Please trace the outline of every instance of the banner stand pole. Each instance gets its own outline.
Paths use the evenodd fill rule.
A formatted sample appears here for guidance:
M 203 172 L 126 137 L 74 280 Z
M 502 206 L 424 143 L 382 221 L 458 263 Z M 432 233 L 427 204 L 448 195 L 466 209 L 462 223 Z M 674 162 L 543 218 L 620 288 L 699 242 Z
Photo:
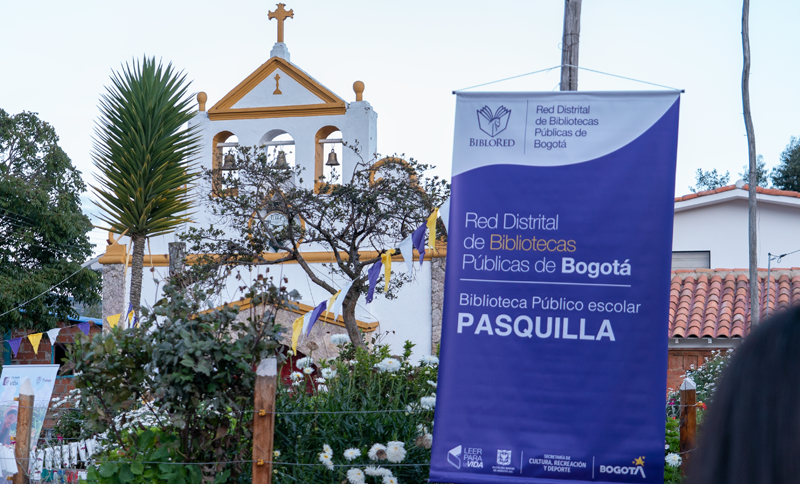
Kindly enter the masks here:
M 29 484 L 29 478 L 30 451 L 31 437 L 31 433 L 34 399 L 34 391 L 30 380 L 27 377 L 20 388 L 17 424 L 16 440 L 15 445 L 15 458 L 17 465 L 17 472 L 13 478 L 13 484 Z

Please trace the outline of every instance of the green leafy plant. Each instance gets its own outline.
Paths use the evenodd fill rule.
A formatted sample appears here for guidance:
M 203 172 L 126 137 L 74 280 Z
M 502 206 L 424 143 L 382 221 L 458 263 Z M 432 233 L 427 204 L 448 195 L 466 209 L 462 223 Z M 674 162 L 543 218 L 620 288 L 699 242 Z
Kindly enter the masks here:
M 287 294 L 267 281 L 257 281 L 245 295 L 251 299 L 254 309 L 248 314 L 240 314 L 237 307 L 226 306 L 219 309 L 205 309 L 209 293 L 168 285 L 163 289 L 166 297 L 150 311 L 143 309 L 143 321 L 138 327 L 129 329 L 114 328 L 110 333 L 78 338 L 69 355 L 69 361 L 76 368 L 75 384 L 81 396 L 77 404 L 83 415 L 85 428 L 97 434 L 105 449 L 94 457 L 99 462 L 121 464 L 98 469 L 100 482 L 139 482 L 139 464 L 145 464 L 144 471 L 150 468 L 148 455 L 153 452 L 171 456 L 172 467 L 193 466 L 198 462 L 203 479 L 229 483 L 229 476 L 240 476 L 249 472 L 252 446 L 252 405 L 255 377 L 254 367 L 263 358 L 275 353 L 280 329 L 274 322 L 274 308 L 283 304 Z M 158 429 L 157 438 L 140 440 L 142 432 Z M 159 475 L 185 471 L 167 471 L 157 464 Z M 191 470 L 186 470 L 185 478 L 194 478 Z
M 292 373 L 291 382 L 280 387 L 278 393 L 275 437 L 276 461 L 274 483 L 306 482 L 339 484 L 348 478 L 348 472 L 362 472 L 367 482 L 383 482 L 383 476 L 391 475 L 400 482 L 424 482 L 428 479 L 433 412 L 437 380 L 438 358 L 425 356 L 420 365 L 412 364 L 409 359 L 413 345 L 407 342 L 402 355 L 392 356 L 389 347 L 375 340 L 369 350 L 336 339 L 340 347 L 340 356 L 311 367 L 310 358 L 297 361 L 303 371 Z M 302 465 L 281 465 L 280 462 L 298 463 Z
M 679 422 L 673 418 L 666 419 L 666 432 L 665 451 L 666 463 L 664 471 L 664 480 L 665 484 L 680 484 L 682 481 L 682 475 L 679 465 L 673 465 L 678 462 L 674 456 L 680 456 L 680 445 Z
M 144 431 L 126 433 L 121 442 L 121 446 L 105 452 L 98 460 L 98 465 L 88 467 L 88 482 L 115 484 L 143 484 L 147 483 L 200 484 L 203 476 L 199 465 L 175 465 L 174 462 L 180 462 L 182 457 L 178 451 L 179 444 L 177 435 L 149 429 Z M 216 482 L 224 482 L 230 473 L 227 469 Z

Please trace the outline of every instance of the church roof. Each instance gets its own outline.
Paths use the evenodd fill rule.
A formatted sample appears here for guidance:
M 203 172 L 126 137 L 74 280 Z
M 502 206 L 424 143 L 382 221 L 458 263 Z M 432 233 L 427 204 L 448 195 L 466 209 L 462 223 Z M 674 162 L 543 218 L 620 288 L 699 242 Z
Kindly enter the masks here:
M 327 115 L 343 115 L 346 111 L 346 102 L 334 93 L 288 60 L 275 56 L 263 64 L 208 110 L 209 120 L 253 119 Z

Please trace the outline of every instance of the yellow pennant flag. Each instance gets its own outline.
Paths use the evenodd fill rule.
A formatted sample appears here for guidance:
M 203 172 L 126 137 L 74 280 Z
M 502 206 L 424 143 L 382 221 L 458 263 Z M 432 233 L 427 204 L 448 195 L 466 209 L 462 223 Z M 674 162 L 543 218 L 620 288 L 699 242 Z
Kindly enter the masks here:
M 434 210 L 427 220 L 428 238 L 428 246 L 434 248 L 435 248 L 436 236 L 436 225 L 438 217 L 438 208 L 435 208 Z
M 332 296 L 329 299 L 326 306 L 326 310 L 331 316 L 335 318 L 336 316 L 334 312 L 333 311 L 334 305 L 337 299 L 341 294 L 342 291 L 340 290 Z
M 389 286 L 391 273 L 392 255 L 394 255 L 396 251 L 395 249 L 390 249 L 381 255 L 381 261 L 383 265 L 385 274 L 385 286 L 384 291 L 387 291 Z
M 300 334 L 302 330 L 303 324 L 304 316 L 301 316 L 294 321 L 292 326 L 293 330 L 292 339 L 292 351 L 296 356 L 296 349 Z
M 38 354 L 38 348 L 41 340 L 43 336 L 43 333 L 35 333 L 37 334 L 32 334 L 28 335 L 28 339 L 29 339 L 33 347 L 35 354 Z
M 109 316 L 106 318 L 108 322 L 110 327 L 113 328 L 117 326 L 121 317 L 121 313 L 119 314 Z

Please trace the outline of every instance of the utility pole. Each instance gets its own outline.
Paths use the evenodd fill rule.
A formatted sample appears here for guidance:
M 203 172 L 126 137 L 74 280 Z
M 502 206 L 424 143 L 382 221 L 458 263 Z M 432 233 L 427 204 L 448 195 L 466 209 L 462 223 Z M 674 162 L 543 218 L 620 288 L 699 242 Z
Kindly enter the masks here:
M 750 107 L 749 88 L 750 55 L 749 34 L 749 0 L 743 0 L 742 21 L 743 62 L 742 89 L 743 112 L 747 136 L 749 152 L 749 201 L 748 205 L 749 223 L 749 257 L 750 313 L 751 326 L 759 323 L 759 285 L 757 267 L 757 186 L 758 182 L 757 175 L 757 165 L 755 139 Z
M 560 87 L 560 91 L 578 91 L 578 86 L 579 44 L 580 38 L 580 30 L 581 0 L 565 0 L 564 18 L 562 44 L 561 78 Z

